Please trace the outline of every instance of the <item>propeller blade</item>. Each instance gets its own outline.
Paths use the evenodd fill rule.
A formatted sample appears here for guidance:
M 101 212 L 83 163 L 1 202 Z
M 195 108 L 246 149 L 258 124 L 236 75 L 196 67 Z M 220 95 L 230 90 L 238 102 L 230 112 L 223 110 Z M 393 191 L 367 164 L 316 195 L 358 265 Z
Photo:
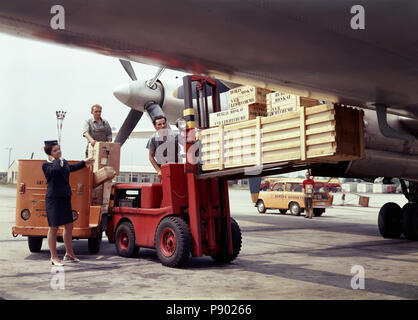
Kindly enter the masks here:
M 220 94 L 226 92 L 230 90 L 230 88 L 226 86 L 223 82 L 217 79 L 216 78 L 217 88 Z M 179 99 L 184 99 L 184 92 L 183 85 L 176 89 L 177 93 L 176 97 Z M 196 84 L 194 81 L 192 84 L 192 97 L 193 99 L 197 99 L 196 92 Z M 207 84 L 207 92 L 210 93 L 210 88 Z
M 133 109 L 131 109 L 126 118 L 116 137 L 114 142 L 123 145 L 126 140 L 127 140 L 141 118 L 143 114 L 143 112 Z
M 256 203 L 260 189 L 261 179 L 261 177 L 256 177 L 252 178 L 248 178 L 250 190 L 252 201 L 254 203 Z
M 137 80 L 137 78 L 131 63 L 130 62 L 130 61 L 119 59 L 123 67 L 133 81 Z

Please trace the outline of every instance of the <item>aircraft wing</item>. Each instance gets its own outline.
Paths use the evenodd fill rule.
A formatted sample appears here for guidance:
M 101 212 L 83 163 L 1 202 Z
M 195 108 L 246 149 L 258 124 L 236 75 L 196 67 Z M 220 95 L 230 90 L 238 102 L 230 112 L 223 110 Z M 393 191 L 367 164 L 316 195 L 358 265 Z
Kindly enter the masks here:
M 0 2 L 0 31 L 22 36 L 93 50 L 100 53 L 143 63 L 160 65 L 191 73 L 205 74 L 236 83 L 250 83 L 258 86 L 328 101 L 367 107 L 377 102 L 389 106 L 399 114 L 418 118 L 418 42 L 415 36 L 418 30 L 418 3 L 413 0 L 386 1 L 344 0 L 336 1 L 326 0 L 263 1 L 249 0 L 209 1 L 179 0 L 172 4 L 164 0 L 143 1 L 127 0 L 122 3 L 111 0 L 63 0 L 59 2 L 65 10 L 65 28 L 54 30 L 50 25 L 56 15 L 50 12 L 57 1 L 5 0 Z M 365 29 L 352 30 L 351 23 L 354 16 L 350 11 L 355 4 L 364 7 Z

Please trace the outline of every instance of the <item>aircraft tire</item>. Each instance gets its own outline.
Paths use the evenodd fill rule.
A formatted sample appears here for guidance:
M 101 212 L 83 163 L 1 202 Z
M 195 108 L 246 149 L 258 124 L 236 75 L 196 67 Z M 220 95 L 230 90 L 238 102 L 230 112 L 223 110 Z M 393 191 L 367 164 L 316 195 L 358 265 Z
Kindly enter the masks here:
M 397 203 L 389 202 L 382 206 L 379 212 L 378 219 L 378 226 L 380 234 L 385 238 L 394 239 L 400 238 L 400 236 L 402 233 L 402 215 L 400 206 Z
M 418 204 L 416 203 L 406 203 L 402 209 L 402 230 L 404 235 L 406 239 L 411 240 L 418 240 Z

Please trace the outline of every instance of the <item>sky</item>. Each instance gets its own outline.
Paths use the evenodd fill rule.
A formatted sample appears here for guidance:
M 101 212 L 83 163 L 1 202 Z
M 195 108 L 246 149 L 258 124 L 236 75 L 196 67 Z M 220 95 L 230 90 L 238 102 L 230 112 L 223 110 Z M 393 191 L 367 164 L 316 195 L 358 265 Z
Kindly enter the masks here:
M 85 120 L 91 117 L 90 108 L 95 103 L 103 106 L 102 117 L 110 122 L 111 126 L 119 129 L 130 109 L 113 97 L 113 90 L 120 84 L 131 81 L 117 58 L 107 56 L 81 49 L 76 49 L 54 44 L 0 34 L 0 171 L 7 171 L 9 159 L 9 148 L 12 147 L 10 164 L 16 159 L 29 159 L 34 152 L 34 159 L 46 159 L 43 150 L 43 140 L 58 139 L 56 111 L 62 110 L 67 112 L 62 126 L 61 143 L 63 157 L 69 160 L 80 160 L 84 158 L 86 140 L 82 135 L 82 128 Z M 150 165 L 145 150 L 147 139 L 128 139 L 122 147 L 121 165 Z M 159 68 L 132 62 L 137 78 L 147 80 L 153 77 Z M 177 75 L 180 86 L 184 73 L 172 70 L 166 70 L 161 77 L 173 81 Z M 143 116 L 135 129 L 153 129 L 152 124 L 148 117 Z

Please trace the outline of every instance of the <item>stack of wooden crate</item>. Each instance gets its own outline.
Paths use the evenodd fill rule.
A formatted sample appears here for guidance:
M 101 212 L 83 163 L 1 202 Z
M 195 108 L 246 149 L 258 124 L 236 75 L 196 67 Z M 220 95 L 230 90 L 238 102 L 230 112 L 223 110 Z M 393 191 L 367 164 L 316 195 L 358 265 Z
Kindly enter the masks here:
M 221 125 L 229 124 L 254 119 L 258 116 L 267 116 L 266 95 L 271 92 L 271 90 L 260 88 L 253 86 L 240 86 L 229 91 L 230 100 L 229 101 L 229 109 L 219 112 L 210 114 L 209 119 L 210 127 L 215 127 Z
M 298 111 L 292 111 L 267 117 L 259 117 L 255 119 L 233 124 L 206 129 L 201 131 L 202 151 L 201 165 L 203 171 L 218 170 L 235 167 L 258 166 L 269 163 L 284 162 L 310 163 L 315 162 L 334 162 L 360 159 L 364 157 L 363 111 L 353 108 L 330 104 L 325 104 L 309 107 L 300 106 Z
M 112 182 L 107 180 L 112 179 L 115 175 L 119 174 L 120 166 L 120 143 L 102 142 L 96 142 L 94 146 L 89 145 L 88 150 L 88 157 L 94 159 L 93 172 L 93 177 L 94 185 L 98 185 L 92 190 L 92 205 L 104 206 L 108 205 L 112 183 Z
M 258 115 L 263 117 L 283 114 L 289 112 L 297 112 L 301 106 L 307 107 L 319 105 L 318 101 L 314 99 L 302 97 L 288 93 L 274 92 L 268 89 L 260 88 L 254 86 L 246 85 L 229 90 L 229 109 L 219 112 L 210 114 L 209 118 L 210 127 L 235 123 L 243 121 L 255 119 Z
M 267 116 L 267 108 L 265 104 L 254 103 L 246 106 L 241 106 L 233 108 L 223 111 L 209 114 L 210 127 L 216 127 L 220 125 L 224 125 L 254 119 L 258 116 Z
M 271 93 L 273 91 L 266 89 L 248 85 L 246 86 L 242 86 L 234 88 L 229 91 L 229 100 L 230 98 L 229 108 L 231 109 L 244 106 L 247 106 L 254 103 L 267 105 L 265 104 L 267 103 L 266 98 L 267 94 Z
M 298 112 L 301 106 L 308 107 L 315 106 L 319 104 L 318 100 L 302 97 L 295 95 L 287 93 L 279 92 L 273 92 L 266 95 L 267 112 L 269 116 L 283 114 L 289 112 Z

